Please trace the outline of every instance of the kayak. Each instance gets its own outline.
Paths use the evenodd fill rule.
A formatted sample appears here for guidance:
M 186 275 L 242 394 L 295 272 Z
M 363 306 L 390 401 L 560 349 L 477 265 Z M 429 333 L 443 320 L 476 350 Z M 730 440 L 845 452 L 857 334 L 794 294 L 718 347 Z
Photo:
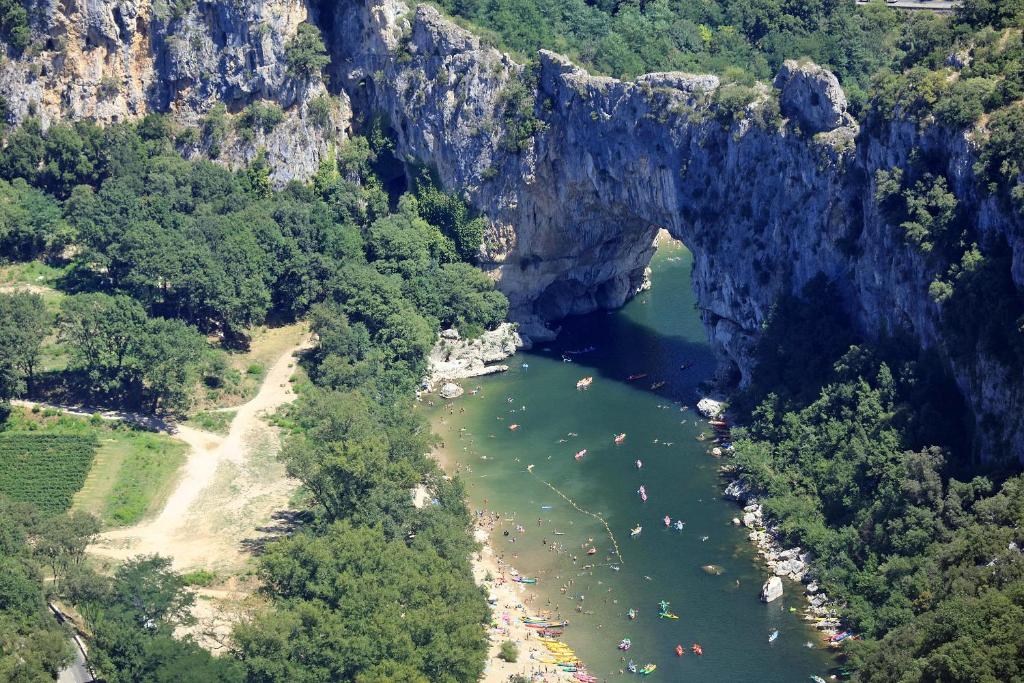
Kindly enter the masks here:
M 671 619 L 679 619 L 678 615 L 671 612 L 663 612 L 658 614 L 660 618 Z
M 677 644 L 675 648 L 675 653 L 677 657 L 682 657 L 684 654 L 685 650 L 681 644 Z
M 703 651 L 701 645 L 694 643 L 691 648 L 694 653 L 698 655 L 702 655 Z
M 642 531 L 642 527 L 639 525 L 634 528 L 630 532 L 632 537 L 636 537 L 639 536 Z
M 769 643 L 773 642 L 777 639 L 779 635 L 779 631 L 777 629 L 772 631 L 768 638 Z
M 627 377 L 627 381 L 633 381 L 637 380 L 642 379 L 648 376 L 648 373 L 638 373 L 636 374 L 632 374 Z
M 574 456 L 577 461 L 581 460 L 587 453 L 587 449 L 583 449 L 578 452 Z
M 515 577 L 513 580 L 516 582 L 523 584 L 537 584 L 537 579 L 535 578 L 519 577 Z
M 676 530 L 681 531 L 683 530 L 684 524 L 681 520 L 677 520 L 674 525 Z
M 640 669 L 638 673 L 641 675 L 648 675 L 652 673 L 656 670 L 657 666 L 653 663 L 649 663 Z
M 515 431 L 519 429 L 519 425 L 517 424 L 513 424 L 509 426 L 509 430 L 514 431 Z
M 667 514 L 663 519 L 663 521 L 666 527 L 670 527 L 671 525 L 671 520 L 670 518 Z

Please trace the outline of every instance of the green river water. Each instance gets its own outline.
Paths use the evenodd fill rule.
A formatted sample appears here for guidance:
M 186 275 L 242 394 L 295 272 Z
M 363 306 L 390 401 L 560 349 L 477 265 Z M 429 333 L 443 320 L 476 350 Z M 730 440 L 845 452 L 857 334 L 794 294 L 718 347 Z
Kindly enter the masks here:
M 491 537 L 495 550 L 527 577 L 538 577 L 533 612 L 551 607 L 571 622 L 563 638 L 600 679 L 618 679 L 625 666 L 615 645 L 626 636 L 634 646 L 625 655 L 641 666 L 651 661 L 659 667 L 650 680 L 804 682 L 813 674 L 826 677 L 833 660 L 821 648 L 821 637 L 789 607 L 805 607 L 798 586 L 787 585 L 786 596 L 768 605 L 759 601 L 759 590 L 768 573 L 759 563 L 744 530 L 730 524 L 743 511 L 721 497 L 723 483 L 718 474 L 719 461 L 706 453 L 710 443 L 695 438 L 709 428 L 696 412 L 697 384 L 711 375 L 715 365 L 699 318 L 690 284 L 691 256 L 683 247 L 670 243 L 661 247 L 652 264 L 654 286 L 620 310 L 567 320 L 557 341 L 508 359 L 512 369 L 503 375 L 462 382 L 466 388 L 481 386 L 479 393 L 456 400 L 455 413 L 436 427 L 467 485 L 471 508 L 497 510 L 505 520 Z M 620 559 L 602 522 L 574 508 L 545 482 L 586 510 L 605 519 L 621 551 Z M 678 620 L 658 619 L 658 602 L 668 600 Z M 664 527 L 663 516 L 686 521 L 682 531 Z M 589 390 L 577 391 L 575 382 L 586 375 L 595 377 Z M 598 554 L 588 557 L 580 546 L 592 538 Z M 572 362 L 562 361 L 563 353 L 592 347 L 595 351 L 570 355 Z M 704 565 L 719 565 L 724 571 L 718 576 L 705 572 Z M 701 658 L 689 651 L 694 642 L 704 647 Z M 625 617 L 629 607 L 640 611 L 635 622 Z M 627 382 L 627 375 L 649 373 L 645 379 Z M 614 434 L 626 432 L 624 444 L 614 445 Z M 649 497 L 645 504 L 636 492 L 643 484 Z M 684 657 L 674 655 L 677 643 L 687 648 Z M 631 539 L 630 529 L 639 524 L 643 533 Z M 589 453 L 578 462 L 573 455 L 585 447 Z M 781 634 L 770 644 L 767 637 L 776 628 Z M 660 391 L 650 389 L 655 381 L 667 382 Z M 564 546 L 564 552 L 552 551 L 552 543 Z M 573 583 L 564 594 L 559 589 L 571 579 Z M 680 371 L 685 360 L 694 366 Z

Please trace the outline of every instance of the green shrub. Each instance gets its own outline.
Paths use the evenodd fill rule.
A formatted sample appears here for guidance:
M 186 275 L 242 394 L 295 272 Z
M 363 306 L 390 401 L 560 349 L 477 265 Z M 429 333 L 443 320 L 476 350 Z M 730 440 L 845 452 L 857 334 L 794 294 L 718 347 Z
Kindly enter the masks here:
M 319 27 L 304 21 L 299 25 L 296 33 L 286 45 L 286 60 L 288 71 L 293 77 L 309 81 L 321 75 L 322 71 L 330 62 Z
M 16 52 L 20 53 L 28 46 L 31 38 L 31 33 L 28 20 L 28 13 L 19 0 L 0 0 L 0 37 L 4 38 Z
M 499 655 L 505 662 L 513 663 L 517 661 L 519 654 L 519 649 L 513 641 L 508 640 L 503 642 L 501 646 Z
M 228 128 L 227 112 L 225 104 L 220 103 L 211 108 L 202 121 L 202 126 L 203 136 L 208 146 L 208 153 L 211 158 L 215 158 L 219 157 L 221 150 L 221 146 L 227 134 Z
M 325 129 L 329 126 L 331 119 L 332 102 L 330 97 L 326 95 L 320 95 L 309 102 L 308 107 L 308 115 L 313 125 L 321 129 Z
M 246 139 L 251 141 L 256 132 L 269 133 L 284 120 L 284 112 L 276 103 L 256 101 L 250 104 L 243 112 L 237 120 L 237 127 L 241 135 Z
M 185 586 L 207 587 L 216 581 L 217 577 L 216 573 L 205 569 L 201 569 L 183 574 L 181 578 Z
M 120 92 L 121 84 L 121 80 L 115 76 L 111 75 L 107 75 L 101 79 L 97 88 L 97 93 L 101 98 L 110 99 L 114 97 Z

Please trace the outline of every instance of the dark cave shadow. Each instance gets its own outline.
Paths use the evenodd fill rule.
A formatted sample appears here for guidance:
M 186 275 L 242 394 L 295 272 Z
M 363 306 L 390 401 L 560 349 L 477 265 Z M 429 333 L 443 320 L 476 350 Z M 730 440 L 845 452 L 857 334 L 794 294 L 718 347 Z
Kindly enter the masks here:
M 719 363 L 707 342 L 698 343 L 683 337 L 658 331 L 629 318 L 617 309 L 569 317 L 557 323 L 561 328 L 557 339 L 544 343 L 537 343 L 532 351 L 523 352 L 524 361 L 528 363 L 531 356 L 540 356 L 553 359 L 566 358 L 580 370 L 580 375 L 625 383 L 633 387 L 668 399 L 685 403 L 693 400 L 710 382 Z M 646 377 L 630 381 L 629 375 L 646 373 Z M 661 389 L 651 389 L 655 382 L 666 382 Z M 593 345 L 594 350 L 581 352 Z M 680 368 L 684 364 L 690 364 L 686 369 Z

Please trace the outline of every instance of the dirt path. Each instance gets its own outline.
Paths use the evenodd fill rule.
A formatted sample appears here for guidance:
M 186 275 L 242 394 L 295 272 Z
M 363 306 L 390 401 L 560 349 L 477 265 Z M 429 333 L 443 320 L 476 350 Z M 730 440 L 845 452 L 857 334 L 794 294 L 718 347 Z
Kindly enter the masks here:
M 94 554 L 120 561 L 140 554 L 158 554 L 172 558 L 176 570 L 208 569 L 220 574 L 235 572 L 244 566 L 248 552 L 274 531 L 275 514 L 284 512 L 296 484 L 285 475 L 284 468 L 274 457 L 279 447 L 277 431 L 263 420 L 265 416 L 296 398 L 289 381 L 294 371 L 295 353 L 309 346 L 308 340 L 284 353 L 269 370 L 257 395 L 247 403 L 238 406 L 228 434 L 224 437 L 181 425 L 172 426 L 172 434 L 189 444 L 191 450 L 180 480 L 159 515 L 135 526 L 103 533 L 89 550 Z

